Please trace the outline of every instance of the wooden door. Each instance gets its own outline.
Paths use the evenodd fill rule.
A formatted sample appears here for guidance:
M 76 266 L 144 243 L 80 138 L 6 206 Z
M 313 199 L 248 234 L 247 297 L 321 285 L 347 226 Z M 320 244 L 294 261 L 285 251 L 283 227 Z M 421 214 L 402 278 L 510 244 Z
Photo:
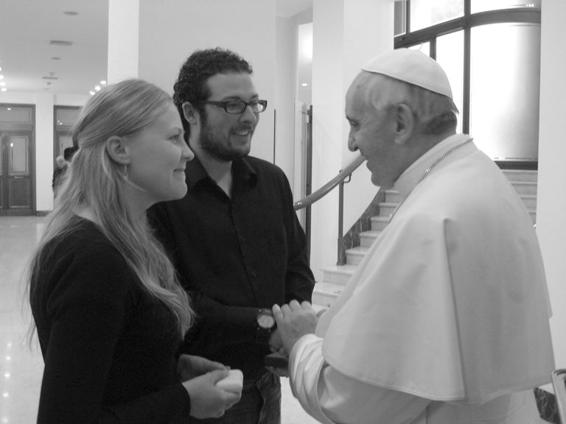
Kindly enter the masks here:
M 33 215 L 34 211 L 32 177 L 32 131 L 28 130 L 14 130 L 8 131 L 4 130 L 0 134 L 0 215 Z

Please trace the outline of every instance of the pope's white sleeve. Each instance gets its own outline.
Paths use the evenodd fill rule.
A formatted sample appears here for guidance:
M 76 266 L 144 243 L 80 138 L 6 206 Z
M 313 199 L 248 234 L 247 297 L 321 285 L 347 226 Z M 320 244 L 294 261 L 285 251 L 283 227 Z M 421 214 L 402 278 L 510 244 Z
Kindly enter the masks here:
M 298 340 L 291 352 L 289 360 L 289 374 L 291 386 L 293 393 L 307 413 L 323 423 L 328 424 L 338 423 L 351 424 L 381 424 L 412 423 L 423 414 L 430 401 L 401 392 L 394 391 L 367 384 L 340 373 L 325 362 L 322 353 L 322 339 L 310 333 Z

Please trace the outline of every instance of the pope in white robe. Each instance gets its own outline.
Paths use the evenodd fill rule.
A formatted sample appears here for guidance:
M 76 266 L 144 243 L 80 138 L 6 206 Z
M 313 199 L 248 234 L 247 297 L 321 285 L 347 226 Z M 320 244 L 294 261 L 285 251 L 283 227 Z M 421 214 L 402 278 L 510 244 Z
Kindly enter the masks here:
M 289 373 L 292 391 L 307 412 L 323 423 L 450 424 L 531 424 L 540 422 L 532 388 L 549 382 L 554 365 L 549 326 L 549 304 L 542 260 L 532 221 L 521 199 L 495 164 L 475 146 L 470 136 L 454 134 L 455 122 L 444 132 L 443 117 L 432 135 L 423 125 L 425 114 L 440 107 L 435 101 L 437 95 L 452 99 L 447 77 L 435 61 L 417 51 L 397 50 L 375 59 L 354 81 L 347 94 L 346 113 L 352 128 L 349 141 L 350 149 L 359 149 L 367 160 L 374 184 L 399 191 L 403 200 L 334 305 L 318 320 L 309 304 L 292 304 L 272 308 L 289 357 Z M 428 91 L 420 99 L 434 103 L 430 108 L 415 106 L 415 89 Z

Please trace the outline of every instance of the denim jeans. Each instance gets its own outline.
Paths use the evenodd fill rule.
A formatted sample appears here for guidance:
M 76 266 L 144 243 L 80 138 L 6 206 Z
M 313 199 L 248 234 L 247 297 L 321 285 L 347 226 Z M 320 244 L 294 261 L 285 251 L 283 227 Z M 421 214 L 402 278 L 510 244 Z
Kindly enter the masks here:
M 281 424 L 281 387 L 279 378 L 270 372 L 266 372 L 256 380 L 245 380 L 241 400 L 226 412 L 224 416 L 219 418 L 203 419 L 201 420 L 191 417 L 190 423 L 205 424 Z

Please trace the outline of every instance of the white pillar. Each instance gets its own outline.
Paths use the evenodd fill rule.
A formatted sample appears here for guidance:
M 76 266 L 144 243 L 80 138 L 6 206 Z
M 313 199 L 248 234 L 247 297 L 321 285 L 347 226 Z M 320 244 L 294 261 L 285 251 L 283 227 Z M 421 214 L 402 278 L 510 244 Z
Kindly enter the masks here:
M 344 113 L 345 95 L 347 88 L 360 69 L 369 59 L 386 50 L 393 48 L 393 0 L 313 0 L 313 84 L 312 88 L 313 110 L 313 191 L 319 188 L 337 174 L 339 170 L 351 161 L 354 155 L 347 148 L 347 140 L 348 128 Z M 313 206 L 312 224 L 311 265 L 318 281 L 321 277 L 320 268 L 336 264 L 338 208 L 338 194 L 335 190 Z M 371 184 L 369 174 L 363 165 L 356 173 L 356 179 L 352 186 L 356 186 L 355 193 L 346 186 L 345 193 L 346 198 L 345 207 L 344 232 L 348 229 L 368 205 L 377 190 Z
M 139 73 L 139 8 L 140 10 L 139 0 L 109 0 L 109 5 L 108 12 L 109 16 L 108 23 L 108 66 L 107 79 L 108 83 L 113 83 L 125 79 L 138 77 Z M 167 27 L 153 28 L 158 32 L 163 32 L 167 30 Z
M 541 43 L 540 110 L 537 218 L 537 229 L 544 260 L 553 313 L 551 324 L 557 369 L 566 367 L 566 191 L 563 186 L 566 181 L 566 144 L 564 140 L 566 133 L 566 54 L 561 45 L 566 36 L 564 24 L 566 20 L 566 1 L 543 1 L 541 28 Z

